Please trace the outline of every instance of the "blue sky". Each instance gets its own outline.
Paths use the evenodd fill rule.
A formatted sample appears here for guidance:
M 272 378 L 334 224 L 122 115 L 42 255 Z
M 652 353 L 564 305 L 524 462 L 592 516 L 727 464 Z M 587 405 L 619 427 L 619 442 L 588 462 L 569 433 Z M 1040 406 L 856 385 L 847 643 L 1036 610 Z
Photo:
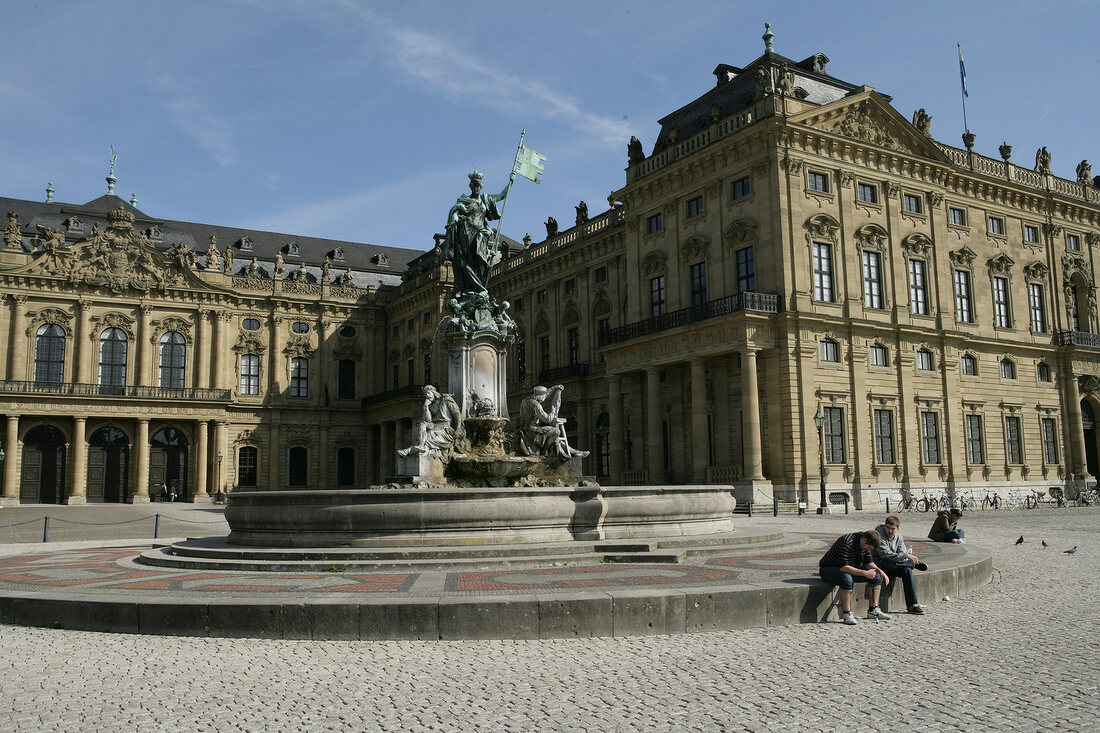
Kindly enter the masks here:
M 0 196 L 41 200 L 49 180 L 59 201 L 83 203 L 104 193 L 110 144 L 118 148 L 118 195 L 138 194 L 139 208 L 152 216 L 427 249 L 474 165 L 485 174 L 486 188 L 496 192 L 506 181 L 521 128 L 527 127 L 527 143 L 550 158 L 542 185 L 519 181 L 509 201 L 503 231 L 518 240 L 528 231 L 540 241 L 548 214 L 571 225 L 574 205 L 583 198 L 594 215 L 606 209 L 606 195 L 625 183 L 626 141 L 637 134 L 649 153 L 658 131 L 656 120 L 711 88 L 716 64 L 745 65 L 763 52 L 763 22 L 771 22 L 777 51 L 797 61 L 823 51 L 833 76 L 889 94 L 906 118 L 919 106 L 933 115 L 933 136 L 958 146 L 962 129 L 956 43 L 964 45 L 970 94 L 966 113 L 980 153 L 996 157 L 1002 139 L 1014 145 L 1013 161 L 1030 166 L 1039 145 L 1049 147 L 1055 174 L 1071 179 L 1081 158 L 1100 159 L 1095 130 L 1100 114 L 1100 3 L 1080 2 L 769 3 L 725 2 L 453 2 L 338 0 L 239 0 L 159 2 L 124 0 L 22 2 L 5 7 L 0 37 Z

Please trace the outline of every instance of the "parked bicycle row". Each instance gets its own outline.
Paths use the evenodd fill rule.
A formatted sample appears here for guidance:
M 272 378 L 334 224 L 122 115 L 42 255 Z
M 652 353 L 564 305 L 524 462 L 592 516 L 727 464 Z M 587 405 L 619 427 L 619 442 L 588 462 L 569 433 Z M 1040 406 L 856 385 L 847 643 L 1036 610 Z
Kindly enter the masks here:
M 976 493 L 972 491 L 957 492 L 953 497 L 945 491 L 937 493 L 922 491 L 919 497 L 913 494 L 897 499 L 896 511 L 936 512 L 953 509 L 968 510 L 1017 509 L 1034 509 L 1040 507 L 1093 506 L 1100 505 L 1100 488 L 1093 486 L 1078 490 L 1073 499 L 1067 499 L 1063 487 L 1053 486 L 1046 490 L 1039 489 L 1021 490 L 1013 489 L 1006 491 L 1003 497 L 997 490 Z

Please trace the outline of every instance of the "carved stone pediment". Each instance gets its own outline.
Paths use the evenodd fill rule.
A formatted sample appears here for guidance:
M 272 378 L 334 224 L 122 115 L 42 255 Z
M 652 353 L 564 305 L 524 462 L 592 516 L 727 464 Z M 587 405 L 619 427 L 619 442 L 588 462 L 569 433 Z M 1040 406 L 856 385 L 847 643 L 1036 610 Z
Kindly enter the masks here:
M 1087 259 L 1083 255 L 1066 253 L 1062 259 L 1064 277 L 1067 281 L 1075 274 L 1081 274 L 1087 281 L 1092 282 L 1092 269 Z
M 863 248 L 879 251 L 886 251 L 888 239 L 888 234 L 884 228 L 876 224 L 871 223 L 860 228 L 855 235 L 857 240 Z
M 909 235 L 902 240 L 901 245 L 904 251 L 911 256 L 918 257 L 927 257 L 933 248 L 933 244 L 930 238 L 921 233 L 917 232 Z
M 1023 268 L 1024 273 L 1026 278 L 1030 280 L 1045 280 L 1049 272 L 1049 269 L 1046 264 L 1040 261 L 1034 261 Z
M 243 353 L 261 354 L 266 350 L 266 346 L 258 337 L 248 334 L 240 334 L 236 343 L 232 348 L 234 352 Z
M 735 248 L 745 245 L 754 244 L 758 241 L 759 237 L 757 224 L 749 219 L 738 219 L 733 221 L 725 231 L 725 238 L 728 245 Z
M 71 285 L 85 284 L 118 293 L 135 290 L 144 292 L 157 291 L 164 292 L 169 286 L 205 286 L 193 273 L 194 253 L 188 245 L 176 244 L 165 254 L 156 249 L 149 237 L 133 231 L 134 215 L 122 208 L 108 214 L 109 223 L 105 232 L 93 227 L 90 237 L 66 249 L 60 239 L 47 237 L 31 262 L 14 273 L 65 277 Z
M 818 214 L 808 219 L 804 224 L 807 242 L 809 243 L 815 240 L 827 240 L 833 243 L 837 243 L 840 226 L 836 220 L 827 214 Z
M 88 336 L 91 341 L 98 341 L 102 332 L 107 329 L 114 328 L 122 330 L 130 341 L 135 339 L 134 330 L 134 323 L 133 319 L 119 313 L 108 313 L 101 316 L 91 318 L 90 321 L 93 325 Z
M 698 259 L 706 257 L 709 246 L 709 242 L 705 239 L 696 235 L 688 237 L 681 245 L 680 250 L 681 256 L 687 259 Z
M 1008 275 L 1015 263 L 1007 254 L 1002 254 L 990 259 L 987 262 L 990 272 L 996 275 Z
M 977 255 L 973 250 L 966 246 L 964 246 L 956 250 L 950 252 L 949 256 L 953 265 L 957 267 L 963 267 L 967 268 L 971 267 Z
M 289 423 L 284 426 L 288 444 L 307 444 L 311 443 L 312 439 L 313 424 L 309 423 Z
M 1086 374 L 1078 377 L 1079 389 L 1082 394 L 1094 394 L 1100 390 L 1100 376 Z
M 191 333 L 191 323 L 185 319 L 177 316 L 170 316 L 163 319 L 152 322 L 153 332 L 151 338 L 151 342 L 155 344 L 159 342 L 160 338 L 167 332 L 177 332 L 181 334 L 187 344 L 191 344 L 193 341 Z
M 309 357 L 315 350 L 310 341 L 309 336 L 291 335 L 283 349 L 283 353 L 289 357 Z
M 257 442 L 253 435 L 253 429 L 245 429 L 240 431 L 234 441 L 234 445 L 250 444 L 255 445 Z
M 70 322 L 73 317 L 70 313 L 60 309 L 51 307 L 47 307 L 38 311 L 27 313 L 27 319 L 28 326 L 26 331 L 26 335 L 31 336 L 35 335 L 40 327 L 45 324 L 50 323 L 59 325 L 64 331 L 67 336 L 71 337 L 73 332 Z
M 648 254 L 641 262 L 642 273 L 647 276 L 655 276 L 667 272 L 667 256 L 662 252 L 658 250 Z
M 350 340 L 342 340 L 332 351 L 333 357 L 339 360 L 359 360 L 362 356 L 362 350 L 358 343 Z

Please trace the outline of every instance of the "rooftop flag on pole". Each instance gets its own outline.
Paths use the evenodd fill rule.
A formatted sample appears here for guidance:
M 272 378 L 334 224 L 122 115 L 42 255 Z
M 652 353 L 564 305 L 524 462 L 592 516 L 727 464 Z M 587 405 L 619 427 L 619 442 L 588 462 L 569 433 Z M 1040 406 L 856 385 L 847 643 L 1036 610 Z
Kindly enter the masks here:
M 514 173 L 524 177 L 536 183 L 541 183 L 540 177 L 543 173 L 547 158 L 533 149 L 525 145 L 520 144 L 516 157 L 513 170 Z
M 961 44 L 958 48 L 960 72 L 960 76 L 963 96 L 968 98 L 968 93 L 966 85 L 966 74 L 963 56 L 961 52 Z

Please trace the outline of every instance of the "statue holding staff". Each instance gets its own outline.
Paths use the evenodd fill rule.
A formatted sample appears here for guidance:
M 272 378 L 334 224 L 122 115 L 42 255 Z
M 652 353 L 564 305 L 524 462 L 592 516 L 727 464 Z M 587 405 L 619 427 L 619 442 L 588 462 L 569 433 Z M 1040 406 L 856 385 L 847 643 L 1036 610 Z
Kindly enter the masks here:
M 487 293 L 489 276 L 497 245 L 496 234 L 487 222 L 500 219 L 502 206 L 498 208 L 498 202 L 506 200 L 512 181 L 497 195 L 482 193 L 482 174 L 475 170 L 469 174 L 471 194 L 460 196 L 449 212 L 442 252 L 443 258 L 451 260 L 454 266 L 455 294 L 472 293 Z

